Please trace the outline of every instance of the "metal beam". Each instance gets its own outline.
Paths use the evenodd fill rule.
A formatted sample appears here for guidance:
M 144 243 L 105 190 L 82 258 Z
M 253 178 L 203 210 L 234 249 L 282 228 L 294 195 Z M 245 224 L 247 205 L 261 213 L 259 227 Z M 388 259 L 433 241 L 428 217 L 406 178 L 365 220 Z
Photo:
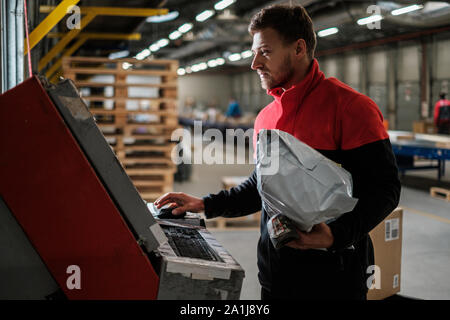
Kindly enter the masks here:
M 163 15 L 168 13 L 168 9 L 157 9 L 135 8 L 104 7 L 80 7 L 80 13 L 86 15 L 81 20 L 80 25 L 80 29 L 74 29 L 69 32 L 39 61 L 38 67 L 38 71 L 40 71 L 57 55 L 62 52 L 64 48 L 68 45 L 70 41 L 76 37 L 84 27 L 92 21 L 97 15 L 120 16 L 138 16 L 145 17 L 155 15 Z M 41 12 L 45 12 L 53 10 L 56 7 L 50 6 L 41 6 L 40 8 Z
M 122 34 L 124 33 L 92 33 L 86 32 L 88 33 L 83 33 L 79 36 L 86 36 L 90 39 L 107 40 L 141 40 L 142 37 L 140 33 Z M 59 38 L 63 37 L 67 34 L 65 33 L 49 33 L 48 36 L 50 38 Z
M 62 19 L 67 13 L 67 9 L 72 6 L 77 4 L 81 0 L 63 0 L 60 4 L 52 9 L 49 13 L 50 13 L 31 33 L 29 37 L 30 46 L 30 50 Z M 24 49 L 25 55 L 28 50 L 26 41 L 24 45 Z
M 403 41 L 410 40 L 433 34 L 440 33 L 445 31 L 450 30 L 450 26 L 446 26 L 440 28 L 430 29 L 422 31 L 410 33 L 403 34 L 396 36 L 378 39 L 364 42 L 356 43 L 348 45 L 342 47 L 338 47 L 330 49 L 318 51 L 315 53 L 315 57 L 319 57 L 323 56 L 336 54 L 354 50 L 359 49 L 383 45 L 389 43 L 397 43 Z
M 83 17 L 80 22 L 80 29 L 73 29 L 69 32 L 39 61 L 38 67 L 38 71 L 40 71 L 57 55 L 62 52 L 64 48 L 68 45 L 70 41 L 76 37 L 81 31 L 84 27 L 94 19 L 96 15 L 95 13 L 89 13 Z
M 95 13 L 99 15 L 112 16 L 125 16 L 144 17 L 158 15 L 164 15 L 168 14 L 169 10 L 167 9 L 158 9 L 138 8 L 116 7 L 80 7 L 81 14 L 87 14 L 91 12 L 95 11 Z M 40 6 L 40 13 L 45 13 L 50 12 L 56 7 L 52 6 L 46 6 L 42 5 L 44 6 Z
M 59 71 L 55 73 L 55 74 L 51 79 L 50 77 L 50 82 L 53 83 L 57 83 L 57 81 L 59 78 L 59 77 L 63 75 L 61 70 L 59 70 Z
M 49 78 L 61 67 L 63 57 L 70 56 L 75 53 L 77 49 L 78 49 L 88 40 L 96 39 L 101 40 L 140 40 L 142 35 L 138 33 L 126 34 L 102 33 L 86 33 L 80 35 L 79 39 L 68 49 L 64 52 L 60 58 L 52 65 L 46 73 L 46 77 Z
M 49 69 L 46 73 L 46 77 L 48 78 L 56 72 L 61 67 L 62 63 L 62 58 L 66 56 L 70 56 L 88 40 L 88 37 L 84 36 L 81 36 L 70 48 L 65 51 L 62 55 Z

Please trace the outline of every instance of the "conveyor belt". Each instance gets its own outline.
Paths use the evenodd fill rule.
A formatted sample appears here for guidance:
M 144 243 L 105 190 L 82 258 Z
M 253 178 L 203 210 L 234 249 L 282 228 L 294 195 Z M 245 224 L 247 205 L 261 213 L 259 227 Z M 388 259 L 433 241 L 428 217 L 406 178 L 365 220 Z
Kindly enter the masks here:
M 416 166 L 413 164 L 409 166 L 398 165 L 401 172 L 411 170 L 438 169 L 438 180 L 440 180 L 442 175 L 445 174 L 445 161 L 450 159 L 450 138 L 442 135 L 420 134 L 415 134 L 411 132 L 397 131 L 389 131 L 393 152 L 398 157 L 411 157 L 411 163 L 413 163 L 412 158 L 416 156 L 428 159 L 433 159 L 438 161 L 438 164 L 434 166 Z

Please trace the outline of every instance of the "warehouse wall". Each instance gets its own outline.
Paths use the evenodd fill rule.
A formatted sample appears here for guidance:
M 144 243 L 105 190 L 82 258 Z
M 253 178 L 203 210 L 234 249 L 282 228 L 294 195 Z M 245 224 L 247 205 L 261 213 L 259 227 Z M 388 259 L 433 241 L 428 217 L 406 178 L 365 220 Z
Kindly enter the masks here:
M 224 75 L 209 75 L 200 73 L 198 74 L 190 74 L 178 78 L 178 105 L 181 111 L 182 110 L 188 99 L 194 99 L 196 107 L 206 110 L 210 106 L 214 106 L 218 109 L 225 111 L 228 105 L 230 97 L 232 96 L 231 83 L 231 77 Z
M 421 56 L 420 47 L 417 45 L 410 45 L 412 46 L 399 47 L 397 54 L 397 106 L 397 130 L 412 130 L 412 122 L 420 119 L 420 78 Z
M 257 113 L 269 103 L 274 100 L 271 96 L 267 95 L 266 91 L 261 88 L 260 78 L 255 71 L 249 71 L 244 73 L 233 75 L 231 79 L 232 83 L 232 93 L 238 100 L 243 108 L 244 112 L 248 112 Z
M 390 120 L 390 128 L 400 130 L 412 130 L 413 121 L 422 119 L 421 100 L 422 58 L 422 50 L 424 49 L 419 41 L 400 42 L 393 47 L 378 47 L 361 50 L 356 53 L 348 52 L 319 58 L 320 67 L 327 77 L 335 77 L 357 90 L 371 97 L 377 104 L 386 119 Z M 434 39 L 425 47 L 428 64 L 428 76 L 426 86 L 430 87 L 426 94 L 426 103 L 428 107 L 427 119 L 432 117 L 434 105 L 441 91 L 449 92 L 450 76 L 450 40 L 448 35 L 440 35 L 441 39 Z M 390 106 L 390 96 L 393 101 Z
M 354 89 L 367 95 L 375 101 L 386 119 L 389 119 L 388 104 L 389 93 L 388 74 L 394 72 L 395 90 L 396 101 L 394 108 L 396 108 L 395 116 L 396 114 L 395 128 L 401 130 L 412 130 L 412 121 L 420 119 L 420 66 L 421 59 L 420 46 L 416 44 L 408 44 L 395 49 L 379 48 L 373 48 L 360 51 L 357 53 L 347 53 L 334 56 L 327 56 L 319 58 L 321 67 L 327 77 L 335 77 L 349 85 Z M 396 67 L 392 68 L 390 66 L 389 59 L 394 59 Z M 391 129 L 395 125 L 391 123 Z
M 447 99 L 449 99 L 450 93 L 450 39 L 447 39 L 433 43 L 431 59 L 436 63 L 432 64 L 431 94 L 434 103 L 438 97 L 440 92 L 447 92 L 448 94 Z
M 389 121 L 390 129 L 403 130 L 412 130 L 412 122 L 422 118 L 421 102 L 422 52 L 423 48 L 419 40 L 405 42 L 400 42 L 389 46 L 361 49 L 357 51 L 319 57 L 319 64 L 326 77 L 336 77 L 358 91 L 368 95 L 376 102 L 385 118 Z M 257 112 L 273 100 L 261 87 L 259 77 L 249 66 L 249 71 L 228 76 L 197 74 L 179 77 L 179 87 L 180 107 L 187 97 L 194 97 L 200 105 L 207 105 L 209 101 L 217 100 L 220 109 L 225 110 L 230 96 L 236 97 L 240 103 L 244 112 Z M 432 118 L 434 105 L 441 91 L 450 92 L 450 33 L 436 35 L 429 40 L 425 48 L 428 64 L 428 76 L 426 80 L 427 91 L 425 97 L 427 106 L 424 115 L 428 112 L 428 118 Z
M 372 51 L 367 53 L 367 79 L 366 90 L 364 93 L 371 97 L 379 107 L 383 115 L 387 115 L 387 107 L 388 103 L 387 94 L 388 90 L 387 85 L 387 70 L 388 64 L 386 51 L 378 51 Z

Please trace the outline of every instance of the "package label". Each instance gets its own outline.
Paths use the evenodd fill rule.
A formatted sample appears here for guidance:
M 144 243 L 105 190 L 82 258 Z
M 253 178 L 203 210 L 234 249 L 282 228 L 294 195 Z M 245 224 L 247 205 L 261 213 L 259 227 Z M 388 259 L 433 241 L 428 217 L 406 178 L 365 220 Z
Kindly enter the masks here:
M 390 241 L 394 240 L 399 239 L 399 218 L 393 218 L 395 219 L 390 219 L 385 221 L 385 241 Z
M 393 278 L 393 287 L 394 289 L 398 287 L 399 285 L 399 274 L 395 274 Z

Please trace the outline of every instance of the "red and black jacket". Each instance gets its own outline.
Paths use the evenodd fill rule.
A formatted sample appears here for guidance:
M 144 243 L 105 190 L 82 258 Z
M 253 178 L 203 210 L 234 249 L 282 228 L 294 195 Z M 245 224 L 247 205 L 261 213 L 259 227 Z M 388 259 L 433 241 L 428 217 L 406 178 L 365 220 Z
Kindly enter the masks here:
M 450 125 L 450 100 L 445 99 L 441 99 L 435 104 L 434 113 L 434 122 L 438 127 L 442 125 Z
M 353 175 L 353 196 L 359 200 L 355 208 L 329 224 L 334 237 L 334 243 L 328 251 L 310 250 L 297 250 L 287 247 L 277 250 L 273 247 L 268 235 L 266 225 L 269 216 L 262 210 L 261 227 L 261 235 L 258 245 L 258 256 L 259 278 L 261 286 L 277 297 L 296 298 L 364 298 L 367 291 L 366 279 L 371 275 L 367 273 L 367 267 L 374 264 L 373 248 L 368 233 L 397 207 L 400 194 L 400 182 L 398 178 L 398 172 L 388 135 L 383 125 L 383 118 L 377 106 L 372 100 L 333 78 L 326 79 L 320 69 L 315 59 L 307 76 L 298 84 L 285 91 L 279 87 L 267 92 L 274 97 L 274 101 L 262 110 L 255 121 L 254 146 L 256 146 L 256 136 L 261 129 L 279 129 L 289 133 L 318 151 L 328 158 L 340 164 Z M 217 216 L 232 217 L 247 215 L 262 209 L 261 200 L 257 189 L 256 174 L 254 171 L 249 179 L 237 187 L 204 197 L 206 218 L 212 218 Z

